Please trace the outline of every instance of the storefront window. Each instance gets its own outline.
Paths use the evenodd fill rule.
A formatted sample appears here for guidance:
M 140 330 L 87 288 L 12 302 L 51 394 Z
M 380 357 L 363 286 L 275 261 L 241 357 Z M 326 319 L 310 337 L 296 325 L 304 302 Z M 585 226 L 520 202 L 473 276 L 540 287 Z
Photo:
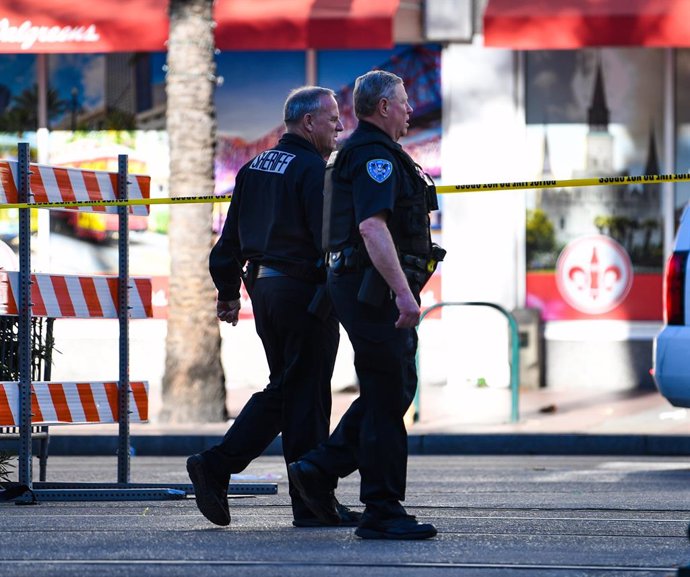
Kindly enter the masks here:
M 93 130 L 105 127 L 120 128 L 121 122 L 117 122 L 117 126 L 112 126 L 114 120 L 124 114 L 125 103 L 121 98 L 113 97 L 111 102 L 105 95 L 105 81 L 107 73 L 114 73 L 112 66 L 105 55 L 101 54 L 66 54 L 48 56 L 49 94 L 52 94 L 57 105 L 55 112 L 49 115 L 50 119 L 49 127 L 53 130 Z M 118 90 L 113 90 L 122 94 L 133 89 L 130 83 L 120 74 Z M 122 59 L 125 55 L 118 55 L 118 59 Z M 133 120 L 126 127 L 132 127 Z M 111 84 L 117 81 L 113 77 Z
M 0 60 L 0 88 L 0 132 L 13 133 L 20 133 L 26 131 L 35 131 L 37 127 L 37 91 L 35 65 L 36 56 L 32 55 L 1 55 Z
M 355 79 L 370 70 L 375 69 L 387 70 L 403 78 L 410 104 L 413 108 L 408 135 L 400 141 L 408 153 L 433 177 L 439 177 L 441 172 L 440 154 L 442 105 L 441 90 L 441 46 L 434 44 L 408 46 L 401 45 L 392 50 L 335 50 L 318 52 L 318 80 L 325 86 L 333 88 L 336 92 L 345 129 L 345 137 L 356 125 L 352 102 L 352 93 Z
M 163 65 L 165 61 L 164 53 L 115 53 L 111 54 L 58 54 L 46 56 L 47 78 L 47 127 L 52 130 L 132 130 L 136 128 L 149 128 L 151 111 L 165 102 Z M 39 85 L 36 55 L 0 55 L 0 73 L 3 78 L 11 79 L 11 83 L 0 83 L 0 132 L 13 133 L 36 130 L 38 126 Z M 160 117 L 155 128 L 164 129 L 164 108 Z
M 137 128 L 164 128 L 164 108 L 160 108 L 164 103 L 164 74 L 163 67 L 165 53 L 110 53 L 106 54 L 57 54 L 48 56 L 49 107 L 54 107 L 49 113 L 49 126 L 52 130 L 87 131 L 100 130 L 133 130 Z
M 541 308 L 546 319 L 581 318 L 619 318 L 643 320 L 660 318 L 660 299 L 649 298 L 651 293 L 660 292 L 660 273 L 663 265 L 661 195 L 661 186 L 635 183 L 585 187 L 563 187 L 531 191 L 527 196 L 527 241 L 528 299 Z M 528 139 L 532 152 L 534 177 L 541 180 L 560 180 L 601 177 L 612 178 L 660 173 L 659 160 L 662 156 L 663 96 L 659 87 L 663 85 L 663 51 L 643 49 L 597 49 L 593 50 L 528 52 L 526 63 L 526 105 Z
M 165 131 L 166 102 L 165 89 L 166 53 L 110 53 L 106 54 L 54 54 L 46 56 L 49 142 L 49 163 L 111 170 L 119 152 L 128 153 L 133 169 L 156 173 L 156 195 L 167 195 L 167 161 Z M 216 194 L 232 193 L 238 169 L 259 152 L 275 144 L 283 131 L 283 103 L 290 90 L 306 82 L 306 57 L 303 51 L 270 51 L 240 52 L 220 52 L 216 58 L 216 73 L 219 80 L 215 94 L 217 141 L 215 166 Z M 414 110 L 409 133 L 403 144 L 410 154 L 433 176 L 440 176 L 441 105 L 440 68 L 441 47 L 437 45 L 398 46 L 391 50 L 317 51 L 317 83 L 331 87 L 336 91 L 344 123 L 349 131 L 356 124 L 352 108 L 352 88 L 356 76 L 374 68 L 388 69 L 404 78 Z M 12 78 L 12 84 L 0 85 L 0 134 L 5 133 L 10 147 L 4 155 L 11 156 L 16 148 L 17 134 L 36 130 L 38 123 L 37 55 L 2 55 L 0 59 L 0 71 L 4 78 Z M 222 223 L 224 206 L 216 206 L 215 226 L 219 229 Z M 437 213 L 434 225 L 441 226 Z
M 217 75 L 223 79 L 216 91 L 215 101 L 218 121 L 218 130 L 215 173 L 217 194 L 227 194 L 233 190 L 236 174 L 243 165 L 262 150 L 273 146 L 284 131 L 283 119 L 283 104 L 290 90 L 305 83 L 305 56 L 303 52 L 231 52 L 221 53 L 216 59 Z M 216 226 L 220 227 L 224 216 L 221 210 Z

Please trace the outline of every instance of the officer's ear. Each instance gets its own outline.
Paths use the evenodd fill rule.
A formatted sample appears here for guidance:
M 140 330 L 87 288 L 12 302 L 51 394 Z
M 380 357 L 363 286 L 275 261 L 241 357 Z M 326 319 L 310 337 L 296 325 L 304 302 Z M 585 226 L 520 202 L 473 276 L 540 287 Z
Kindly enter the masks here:
M 379 101 L 377 105 L 377 108 L 380 115 L 387 118 L 389 110 L 390 102 L 388 98 L 383 97 Z
M 312 132 L 314 128 L 314 118 L 312 114 L 310 113 L 306 113 L 302 119 L 302 124 L 304 128 L 304 130 L 308 132 Z

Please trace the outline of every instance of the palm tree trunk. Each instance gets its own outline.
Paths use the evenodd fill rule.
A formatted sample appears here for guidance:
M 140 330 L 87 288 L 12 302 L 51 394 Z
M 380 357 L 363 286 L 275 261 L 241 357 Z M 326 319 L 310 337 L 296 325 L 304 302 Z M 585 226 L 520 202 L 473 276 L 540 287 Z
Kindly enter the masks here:
M 163 409 L 160 420 L 171 422 L 215 422 L 227 419 L 223 370 L 220 361 L 220 333 L 215 314 L 216 293 L 208 271 L 208 257 L 212 242 L 212 204 L 189 204 L 170 207 L 169 245 L 171 265 L 165 371 L 163 378 Z M 214 155 L 216 126 L 214 102 L 215 75 L 212 0 L 170 0 L 169 8 L 170 24 L 166 81 L 167 99 L 167 128 L 170 146 L 170 192 L 172 197 L 205 195 L 212 194 L 214 187 Z

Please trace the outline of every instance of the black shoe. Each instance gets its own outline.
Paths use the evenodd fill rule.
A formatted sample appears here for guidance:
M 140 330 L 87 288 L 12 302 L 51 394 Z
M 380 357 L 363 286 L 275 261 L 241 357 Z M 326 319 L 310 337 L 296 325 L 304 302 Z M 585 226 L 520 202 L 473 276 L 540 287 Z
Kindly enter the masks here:
M 227 497 L 227 485 L 218 480 L 211 472 L 204 462 L 204 457 L 198 453 L 189 457 L 186 464 L 187 470 L 194 487 L 196 503 L 199 510 L 208 520 L 217 525 L 226 526 L 230 524 L 230 515 Z
M 336 500 L 336 508 L 340 517 L 340 526 L 349 527 L 354 527 L 358 526 L 361 521 L 362 517 L 362 513 L 354 511 L 343 505 Z
M 332 527 L 336 526 L 343 527 L 355 527 L 359 525 L 362 517 L 362 513 L 350 509 L 336 500 L 336 509 L 340 517 L 340 522 L 336 524 L 328 523 L 324 523 L 317 518 L 313 517 L 294 519 L 292 523 L 294 527 Z
M 320 522 L 326 525 L 340 525 L 341 518 L 337 508 L 337 503 L 333 491 L 329 486 L 325 475 L 313 464 L 305 460 L 299 460 L 288 465 L 288 477 L 298 491 L 305 504 Z
M 437 535 L 437 530 L 432 524 L 421 524 L 417 522 L 415 517 L 407 515 L 400 517 L 396 517 L 388 519 L 380 519 L 364 518 L 355 531 L 355 535 L 363 539 L 413 540 L 419 540 L 431 538 Z

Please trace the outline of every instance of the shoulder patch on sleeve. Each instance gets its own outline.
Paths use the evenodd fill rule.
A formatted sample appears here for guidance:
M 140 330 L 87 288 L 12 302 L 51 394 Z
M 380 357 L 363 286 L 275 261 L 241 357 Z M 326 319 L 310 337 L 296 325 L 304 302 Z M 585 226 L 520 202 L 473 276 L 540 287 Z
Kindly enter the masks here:
M 370 177 L 376 182 L 381 183 L 385 181 L 392 173 L 393 169 L 392 164 L 390 161 L 383 159 L 375 159 L 367 162 L 367 171 Z

